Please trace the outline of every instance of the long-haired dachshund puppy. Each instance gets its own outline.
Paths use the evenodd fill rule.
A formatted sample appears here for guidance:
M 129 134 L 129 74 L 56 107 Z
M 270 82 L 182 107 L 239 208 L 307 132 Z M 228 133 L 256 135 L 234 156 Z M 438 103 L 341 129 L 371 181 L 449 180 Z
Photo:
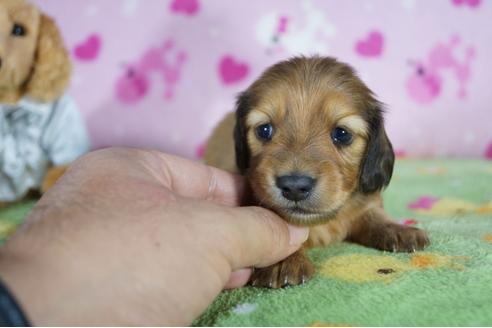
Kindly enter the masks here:
M 230 171 L 238 171 L 246 176 L 257 203 L 274 211 L 291 224 L 310 226 L 310 232 L 306 247 L 324 246 L 334 242 L 346 240 L 381 250 L 411 252 L 424 248 L 429 242 L 426 232 L 416 228 L 400 225 L 392 221 L 383 208 L 381 190 L 390 183 L 394 162 L 394 152 L 384 129 L 382 105 L 367 86 L 357 77 L 352 68 L 332 58 L 320 57 L 299 57 L 273 65 L 238 98 L 235 116 L 228 115 L 214 131 L 209 141 L 205 158 L 207 163 Z M 251 285 L 275 288 L 303 283 L 313 275 L 313 266 L 301 250 L 281 262 L 265 268 L 256 268 L 251 280 Z M 236 169 L 230 154 L 234 154 L 234 146 Z

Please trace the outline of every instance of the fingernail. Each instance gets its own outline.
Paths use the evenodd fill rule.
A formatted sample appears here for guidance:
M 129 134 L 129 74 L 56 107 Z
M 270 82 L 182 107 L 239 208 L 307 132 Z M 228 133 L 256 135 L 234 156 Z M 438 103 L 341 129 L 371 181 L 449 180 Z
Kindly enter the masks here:
M 299 245 L 303 243 L 308 239 L 309 233 L 309 228 L 305 227 L 301 227 L 290 225 L 288 225 L 289 232 L 290 236 L 290 245 L 295 246 Z

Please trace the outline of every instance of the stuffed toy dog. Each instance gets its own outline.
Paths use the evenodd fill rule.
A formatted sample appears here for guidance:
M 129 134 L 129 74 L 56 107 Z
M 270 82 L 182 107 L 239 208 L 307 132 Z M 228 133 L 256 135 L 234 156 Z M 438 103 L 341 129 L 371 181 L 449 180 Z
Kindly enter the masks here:
M 32 189 L 47 189 L 63 172 L 66 165 L 88 150 L 89 146 L 87 134 L 82 118 L 73 100 L 64 94 L 71 74 L 71 65 L 69 57 L 54 21 L 25 0 L 0 0 L 0 204 L 16 201 L 22 198 Z

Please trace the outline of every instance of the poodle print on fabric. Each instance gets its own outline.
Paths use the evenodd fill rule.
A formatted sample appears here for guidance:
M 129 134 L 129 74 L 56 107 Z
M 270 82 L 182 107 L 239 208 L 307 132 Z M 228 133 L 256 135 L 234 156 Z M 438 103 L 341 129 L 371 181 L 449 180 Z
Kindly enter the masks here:
M 434 47 L 431 50 L 426 61 L 419 61 L 412 63 L 415 71 L 407 81 L 407 91 L 412 100 L 418 103 L 425 104 L 433 102 L 441 93 L 444 83 L 443 72 L 447 71 L 452 73 L 459 86 L 456 96 L 460 99 L 466 98 L 467 94 L 466 87 L 471 75 L 471 63 L 476 51 L 472 46 L 466 47 L 464 59 L 460 60 L 457 54 L 457 49 L 460 44 L 460 38 L 454 35 L 448 43 L 439 43 Z
M 290 17 L 280 12 L 273 12 L 261 17 L 256 28 L 256 35 L 259 42 L 265 47 L 266 55 L 301 53 L 305 54 L 314 53 L 327 53 L 329 49 L 329 44 L 330 38 L 334 36 L 336 31 L 334 26 L 327 18 L 324 12 L 315 6 L 312 1 L 304 1 L 300 3 L 301 11 L 297 17 Z
M 282 1 L 243 0 L 227 1 L 185 0 L 115 0 L 93 1 L 29 0 L 42 6 L 58 23 L 70 52 L 74 68 L 69 92 L 75 99 L 88 123 L 93 147 L 114 146 L 151 147 L 196 159 L 202 155 L 201 146 L 221 119 L 233 109 L 237 96 L 269 66 L 294 56 L 332 56 L 351 65 L 362 79 L 387 107 L 388 134 L 399 157 L 428 156 L 473 156 L 492 159 L 492 134 L 490 126 L 490 72 L 488 59 L 492 57 L 492 29 L 488 28 L 492 15 L 492 2 L 483 0 L 453 0 L 431 1 L 406 0 L 384 1 L 367 0 L 353 1 L 302 0 Z
M 116 81 L 116 96 L 120 102 L 131 104 L 136 103 L 146 96 L 151 87 L 151 80 L 150 75 L 155 73 L 159 75 L 164 85 L 163 98 L 170 101 L 174 96 L 175 88 L 181 77 L 181 71 L 187 57 L 185 52 L 176 49 L 174 40 L 170 39 L 165 41 L 163 45 L 159 47 L 152 47 L 146 51 L 137 63 L 127 65 L 125 73 Z

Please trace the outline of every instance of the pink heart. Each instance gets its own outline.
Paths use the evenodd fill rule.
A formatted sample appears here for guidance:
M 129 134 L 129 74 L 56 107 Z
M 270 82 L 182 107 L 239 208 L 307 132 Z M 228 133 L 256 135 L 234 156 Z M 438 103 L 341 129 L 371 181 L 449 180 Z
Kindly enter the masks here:
M 456 6 L 460 6 L 464 4 L 468 5 L 468 6 L 473 8 L 474 7 L 478 7 L 480 4 L 481 0 L 452 0 L 453 4 Z
M 170 7 L 171 11 L 175 12 L 176 13 L 183 13 L 187 15 L 191 16 L 197 13 L 199 9 L 200 5 L 198 1 L 199 0 L 175 0 L 171 3 Z
M 204 143 L 199 144 L 196 149 L 195 152 L 195 156 L 200 159 L 204 157 L 206 150 L 207 145 L 206 142 L 202 142 Z
M 489 160 L 492 160 L 492 142 L 490 142 L 486 150 L 485 154 L 485 158 Z
M 101 47 L 102 42 L 100 37 L 95 34 L 90 36 L 84 41 L 75 47 L 74 54 L 76 58 L 82 61 L 90 61 L 94 60 L 98 57 Z
M 383 50 L 384 38 L 380 32 L 376 31 L 371 31 L 368 35 L 365 40 L 361 40 L 356 43 L 355 48 L 356 52 L 360 55 L 364 57 L 377 57 L 381 55 Z
M 230 55 L 226 55 L 220 60 L 219 67 L 219 72 L 223 83 L 227 85 L 235 83 L 240 81 L 244 79 L 248 75 L 249 71 L 249 66 L 245 63 L 241 63 L 237 61 Z
M 405 158 L 407 156 L 407 152 L 405 150 L 401 149 L 395 149 L 395 156 L 398 158 Z
M 423 209 L 427 210 L 431 209 L 435 202 L 436 203 L 439 199 L 439 198 L 431 196 L 421 196 L 415 201 L 409 204 L 408 203 L 408 208 L 413 209 Z

